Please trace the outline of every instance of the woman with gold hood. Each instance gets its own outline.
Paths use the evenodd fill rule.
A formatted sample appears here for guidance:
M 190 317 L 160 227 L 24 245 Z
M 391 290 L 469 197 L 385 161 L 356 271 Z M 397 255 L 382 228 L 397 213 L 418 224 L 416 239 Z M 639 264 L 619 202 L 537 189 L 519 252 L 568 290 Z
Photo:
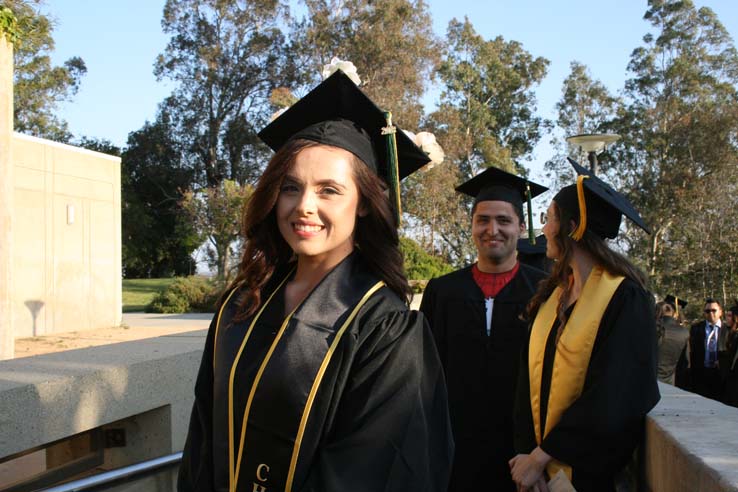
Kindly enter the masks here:
M 645 289 L 646 277 L 622 255 L 612 250 L 604 240 L 617 237 L 623 213 L 643 230 L 649 231 L 637 212 L 624 197 L 571 160 L 579 175 L 576 184 L 565 187 L 555 196 L 547 212 L 547 220 L 543 230 L 547 240 L 547 256 L 556 262 L 550 277 L 541 284 L 529 307 L 531 325 L 528 347 L 524 349 L 517 391 L 515 433 L 517 455 L 510 462 L 513 479 L 522 491 L 546 490 L 546 480 L 563 471 L 578 492 L 614 490 L 616 478 L 628 462 L 642 435 L 645 416 L 660 399 L 656 377 L 656 335 L 653 296 Z

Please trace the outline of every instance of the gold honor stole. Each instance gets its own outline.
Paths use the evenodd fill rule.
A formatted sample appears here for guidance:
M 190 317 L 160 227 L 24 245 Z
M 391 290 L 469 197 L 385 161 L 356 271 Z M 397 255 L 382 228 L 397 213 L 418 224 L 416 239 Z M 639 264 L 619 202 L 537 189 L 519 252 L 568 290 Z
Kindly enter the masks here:
M 612 275 L 595 265 L 586 281 L 579 298 L 556 346 L 547 410 L 546 426 L 543 434 L 543 438 L 557 425 L 566 409 L 581 395 L 593 347 L 602 317 L 614 293 L 625 277 Z M 542 441 L 540 416 L 540 398 L 545 347 L 557 316 L 557 307 L 563 290 L 558 286 L 540 309 L 534 321 L 530 336 L 529 355 L 530 398 L 536 441 L 539 446 Z M 572 481 L 572 467 L 553 459 L 547 466 L 548 476 L 553 477 L 561 468 Z
M 291 492 L 300 449 L 312 406 L 326 370 L 339 343 L 361 308 L 375 292 L 384 286 L 384 282 L 361 275 L 352 278 L 350 292 L 345 291 L 338 295 L 333 292 L 321 292 L 320 285 L 294 310 L 286 317 L 264 357 L 255 376 L 245 407 L 239 433 L 236 425 L 233 393 L 236 368 L 253 330 L 263 310 L 290 275 L 288 275 L 276 288 L 250 322 L 231 368 L 228 409 L 229 449 L 229 492 L 244 490 L 262 492 L 277 490 Z M 319 309 L 317 319 L 300 319 L 302 307 L 310 304 L 309 309 L 314 309 L 317 301 L 323 308 L 329 296 L 330 309 Z M 218 332 L 220 315 L 216 327 L 216 339 Z

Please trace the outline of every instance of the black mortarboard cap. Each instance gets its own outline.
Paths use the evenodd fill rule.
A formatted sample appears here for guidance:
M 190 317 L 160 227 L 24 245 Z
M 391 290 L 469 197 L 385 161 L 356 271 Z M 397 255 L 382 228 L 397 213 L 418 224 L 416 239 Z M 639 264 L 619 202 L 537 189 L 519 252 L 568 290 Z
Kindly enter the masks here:
M 457 191 L 473 197 L 475 204 L 481 201 L 496 200 L 509 202 L 517 208 L 522 209 L 522 203 L 527 197 L 527 189 L 530 188 L 530 197 L 533 198 L 545 192 L 548 188 L 528 180 L 494 167 L 490 167 L 455 188 Z
M 518 260 L 523 263 L 543 271 L 549 272 L 552 264 L 552 260 L 548 259 L 546 255 L 547 243 L 546 237 L 542 234 L 535 238 L 535 244 L 531 244 L 530 240 L 523 238 L 519 239 L 517 243 Z
M 650 234 L 650 230 L 633 206 L 625 197 L 599 178 L 570 158 L 567 159 L 579 175 L 577 184 L 566 186 L 554 197 L 554 201 L 579 221 L 579 226 L 572 236 L 575 240 L 580 240 L 585 230 L 589 230 L 603 238 L 615 238 L 619 231 L 622 215 L 626 216 L 634 223 L 645 231 Z M 579 201 L 579 187 L 583 189 L 584 208 Z M 580 217 L 582 209 L 585 217 Z
M 302 138 L 344 149 L 354 154 L 386 181 L 391 183 L 388 155 L 388 140 L 383 130 L 388 124 L 385 112 L 378 108 L 370 98 L 364 94 L 350 78 L 338 70 L 330 76 L 259 132 L 258 136 L 271 148 L 277 152 L 288 140 Z M 395 132 L 399 180 L 403 179 L 429 162 L 430 158 L 398 128 Z
M 526 255 L 544 255 L 545 257 L 547 246 L 547 241 L 544 234 L 542 234 L 536 237 L 536 244 L 531 244 L 527 239 L 523 238 L 518 239 L 517 246 L 517 250 L 519 254 Z
M 677 303 L 681 309 L 685 308 L 688 304 L 689 303 L 685 300 L 677 297 L 673 295 L 669 294 L 664 298 L 664 302 L 670 305 L 674 308 L 676 309 Z
M 528 206 L 528 219 L 529 243 L 535 244 L 532 222 L 532 212 L 531 199 L 545 192 L 548 188 L 494 167 L 490 167 L 469 180 L 456 187 L 456 191 L 466 194 L 474 198 L 474 206 L 482 201 L 502 201 L 510 203 L 522 217 L 523 213 L 523 202 L 526 201 Z

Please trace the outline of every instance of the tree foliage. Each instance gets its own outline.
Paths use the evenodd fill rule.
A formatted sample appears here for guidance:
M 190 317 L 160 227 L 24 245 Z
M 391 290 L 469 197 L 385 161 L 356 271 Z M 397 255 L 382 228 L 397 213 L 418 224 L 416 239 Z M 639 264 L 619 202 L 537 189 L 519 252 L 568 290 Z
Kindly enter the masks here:
M 232 260 L 237 252 L 232 248 L 239 238 L 241 213 L 252 191 L 252 187 L 248 185 L 241 186 L 233 180 L 223 180 L 219 185 L 203 189 L 201 192 L 187 191 L 184 195 L 182 202 L 182 207 L 202 237 L 207 238 L 209 245 L 208 249 L 211 268 L 215 267 L 218 280 L 228 280 Z
M 17 20 L 16 29 L 17 40 L 14 46 L 14 129 L 19 132 L 63 142 L 69 141 L 72 136 L 68 130 L 68 124 L 54 114 L 60 103 L 70 100 L 78 91 L 81 79 L 86 72 L 85 62 L 80 57 L 73 57 L 64 62 L 63 66 L 53 66 L 49 55 L 54 51 L 53 20 L 39 12 L 40 0 L 4 0 L 3 4 L 13 12 Z
M 661 293 L 674 292 L 697 299 L 710 295 L 729 299 L 738 291 L 738 280 L 735 276 L 738 258 L 730 230 L 738 219 L 736 200 L 738 148 L 738 56 L 733 41 L 712 10 L 705 7 L 697 9 L 690 0 L 650 0 L 644 17 L 655 31 L 643 37 L 643 45 L 633 51 L 628 68 L 632 76 L 626 83 L 625 91 L 628 101 L 612 124 L 623 136 L 622 144 L 615 147 L 618 178 L 654 232 L 648 237 L 634 230 L 627 237 L 631 253 L 651 274 L 654 288 Z
M 558 188 L 573 181 L 574 173 L 566 158 L 571 157 L 580 162 L 586 162 L 587 156 L 577 148 L 567 143 L 565 137 L 583 134 L 608 133 L 618 110 L 623 104 L 621 99 L 612 95 L 602 82 L 593 78 L 587 67 L 576 61 L 570 63 L 570 72 L 563 82 L 561 98 L 556 105 L 557 114 L 556 127 L 557 131 L 553 136 L 551 143 L 555 154 L 546 162 L 545 167 L 548 176 Z M 600 170 L 606 171 L 610 166 L 608 153 L 598 156 Z
M 423 114 L 421 99 L 439 59 L 440 42 L 432 32 L 432 23 L 427 4 L 422 0 L 304 0 L 307 11 L 306 17 L 293 25 L 293 49 L 303 68 L 303 80 L 312 88 L 318 81 L 319 68 L 334 56 L 354 63 L 362 80 L 362 89 L 383 109 L 391 110 L 399 126 L 415 131 Z
M 195 265 L 191 255 L 202 241 L 190 221 L 186 220 L 179 204 L 184 195 L 184 191 L 193 187 L 194 173 L 184 160 L 179 144 L 173 137 L 170 120 L 166 112 L 161 112 L 153 123 L 147 122 L 141 129 L 129 135 L 126 150 L 122 153 L 121 176 L 123 246 L 122 252 L 124 273 L 126 278 L 148 278 L 169 277 L 175 275 L 189 275 L 194 273 Z
M 418 243 L 407 237 L 400 237 L 400 249 L 403 255 L 406 274 L 408 279 L 413 280 L 428 280 L 443 275 L 452 271 L 453 267 L 441 258 L 428 254 Z
M 524 168 L 516 166 L 516 161 L 527 157 L 541 137 L 544 122 L 536 113 L 536 101 L 533 89 L 545 76 L 549 62 L 545 58 L 532 56 L 518 41 L 507 41 L 500 36 L 488 41 L 477 33 L 468 18 L 462 22 L 454 19 L 448 25 L 446 54 L 439 70 L 439 76 L 443 84 L 439 108 L 429 118 L 440 131 L 446 153 L 460 168 L 464 179 L 468 179 L 479 171 L 491 165 L 510 171 L 525 172 Z
M 458 265 L 471 261 L 475 255 L 470 239 L 470 201 L 454 192 L 454 187 L 490 165 L 525 176 L 528 171 L 517 161 L 526 159 L 540 138 L 546 124 L 536 113 L 536 101 L 532 90 L 545 76 L 548 62 L 545 58 L 531 56 L 517 41 L 506 41 L 500 36 L 488 41 L 478 34 L 469 20 L 452 20 L 448 27 L 445 52 L 438 73 L 443 88 L 438 109 L 428 116 L 427 124 L 434 131 L 446 154 L 446 161 L 435 169 L 411 178 L 407 186 L 407 211 L 412 217 L 412 233 L 422 241 L 423 247 Z
M 258 141 L 255 134 L 265 123 L 270 111 L 269 96 L 273 88 L 287 85 L 294 70 L 292 62 L 285 49 L 285 39 L 278 22 L 286 10 L 284 3 L 278 0 L 254 0 L 247 2 L 212 0 L 167 0 L 161 26 L 171 37 L 165 51 L 158 57 L 155 67 L 156 77 L 172 79 L 177 85 L 173 95 L 164 102 L 173 119 L 188 162 L 198 173 L 198 180 L 204 186 L 217 186 L 224 178 L 243 183 L 253 180 L 265 159 L 265 149 Z

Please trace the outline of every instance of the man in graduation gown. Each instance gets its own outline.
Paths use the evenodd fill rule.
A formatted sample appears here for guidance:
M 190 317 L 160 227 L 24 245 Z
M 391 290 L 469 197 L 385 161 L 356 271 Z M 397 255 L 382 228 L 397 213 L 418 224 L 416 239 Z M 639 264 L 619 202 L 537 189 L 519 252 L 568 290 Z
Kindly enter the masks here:
M 495 168 L 490 168 L 460 186 L 456 190 L 475 197 L 472 212 L 472 235 L 478 254 L 478 263 L 430 281 L 425 289 L 420 309 L 429 321 L 447 379 L 451 419 L 456 448 L 449 490 L 455 492 L 485 490 L 503 491 L 515 490 L 507 462 L 513 455 L 512 414 L 520 351 L 527 336 L 527 322 L 520 318 L 545 273 L 516 260 L 517 240 L 526 229 L 523 214 L 523 197 L 529 192 L 534 197 L 547 189 Z

